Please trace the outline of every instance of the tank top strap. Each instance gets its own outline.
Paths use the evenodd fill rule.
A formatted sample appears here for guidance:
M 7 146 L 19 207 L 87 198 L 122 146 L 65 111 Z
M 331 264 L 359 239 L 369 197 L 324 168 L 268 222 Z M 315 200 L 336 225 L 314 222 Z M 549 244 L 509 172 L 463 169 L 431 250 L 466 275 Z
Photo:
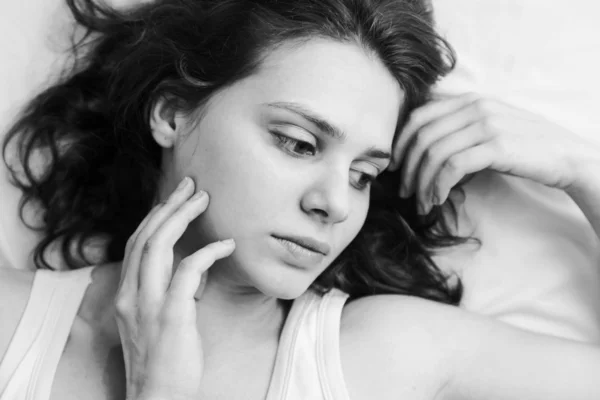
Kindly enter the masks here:
M 342 374 L 339 346 L 340 320 L 343 307 L 348 296 L 341 291 L 334 289 L 323 295 L 310 289 L 294 301 L 281 335 L 279 347 L 268 393 L 267 400 L 350 400 Z
M 57 272 L 45 270 L 36 271 L 27 305 L 0 366 L 0 399 L 48 400 L 57 367 L 85 292 L 91 281 L 91 273 L 94 267 L 86 267 L 77 270 Z
M 306 339 L 306 331 L 311 329 L 306 325 L 310 323 L 310 315 L 318 298 L 309 291 L 308 291 L 294 301 L 286 320 L 281 334 L 274 367 L 267 395 L 265 400 L 289 400 L 289 392 L 294 390 L 294 384 L 299 380 L 295 376 L 298 371 L 298 367 L 305 367 L 306 345 L 303 343 Z M 302 380 L 302 384 L 307 385 L 306 380 Z
M 317 317 L 317 326 L 316 345 L 318 370 L 323 392 L 325 399 L 332 400 L 350 400 L 350 399 L 343 376 L 341 361 L 339 340 L 340 336 L 340 325 L 343 308 L 349 295 L 337 289 L 333 289 L 325 295 L 319 306 Z

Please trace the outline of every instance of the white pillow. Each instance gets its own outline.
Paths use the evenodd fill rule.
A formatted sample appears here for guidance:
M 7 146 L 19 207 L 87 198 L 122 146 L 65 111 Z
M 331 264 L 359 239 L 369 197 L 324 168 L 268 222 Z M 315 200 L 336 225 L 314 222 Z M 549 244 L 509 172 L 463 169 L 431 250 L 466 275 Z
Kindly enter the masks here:
M 483 240 L 483 247 L 474 254 L 459 252 L 440 258 L 440 262 L 450 268 L 461 269 L 466 289 L 463 307 L 533 330 L 587 341 L 600 342 L 600 244 L 591 227 L 575 204 L 562 192 L 520 179 L 485 172 L 468 184 L 465 212 L 476 225 L 475 234 Z M 439 30 L 457 50 L 459 58 L 457 69 L 439 84 L 438 91 L 446 93 L 478 92 L 536 112 L 570 129 L 575 134 L 600 141 L 600 114 L 597 110 L 597 95 L 600 91 L 600 75 L 596 70 L 600 60 L 600 27 L 597 23 L 600 5 L 596 0 L 573 0 L 568 5 L 544 0 L 433 0 Z M 463 229 L 467 232 L 467 220 L 463 219 Z

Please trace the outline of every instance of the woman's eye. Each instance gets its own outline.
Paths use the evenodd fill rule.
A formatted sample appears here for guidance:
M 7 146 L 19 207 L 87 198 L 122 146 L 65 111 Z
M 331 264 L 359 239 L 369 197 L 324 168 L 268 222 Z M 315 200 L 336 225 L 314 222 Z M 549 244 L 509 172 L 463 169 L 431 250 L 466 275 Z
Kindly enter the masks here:
M 354 185 L 356 188 L 362 191 L 368 189 L 371 185 L 373 181 L 375 181 L 376 177 L 372 175 L 360 172 L 359 171 L 360 177 L 358 180 Z
M 279 146 L 285 149 L 286 151 L 295 155 L 312 156 L 316 154 L 316 147 L 312 144 L 308 142 L 290 137 L 275 131 L 270 132 L 277 141 Z M 359 178 L 353 184 L 358 190 L 363 191 L 367 190 L 376 179 L 376 176 L 358 171 L 353 171 L 359 174 Z
M 292 138 L 276 132 L 271 132 L 273 136 L 277 139 L 279 145 L 289 152 L 300 155 L 316 155 L 316 147 L 308 142 Z

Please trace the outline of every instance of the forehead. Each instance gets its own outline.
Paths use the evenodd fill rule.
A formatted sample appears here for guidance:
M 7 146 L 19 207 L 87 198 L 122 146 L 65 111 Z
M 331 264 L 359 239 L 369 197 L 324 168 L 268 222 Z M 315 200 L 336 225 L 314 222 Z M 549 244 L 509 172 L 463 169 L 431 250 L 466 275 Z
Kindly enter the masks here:
M 252 82 L 251 94 L 258 103 L 281 102 L 294 102 L 316 112 L 330 123 L 345 132 L 349 139 L 390 148 L 403 99 L 403 94 L 398 83 L 379 59 L 356 44 L 320 39 L 301 43 L 287 44 L 276 49 L 266 57 L 258 73 L 250 78 Z

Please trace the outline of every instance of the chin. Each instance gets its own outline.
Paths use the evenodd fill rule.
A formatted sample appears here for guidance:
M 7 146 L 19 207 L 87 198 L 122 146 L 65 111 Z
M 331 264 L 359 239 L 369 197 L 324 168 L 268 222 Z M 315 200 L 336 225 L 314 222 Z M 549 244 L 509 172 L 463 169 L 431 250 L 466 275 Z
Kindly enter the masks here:
M 280 264 L 278 265 L 272 265 L 264 270 L 259 274 L 254 274 L 250 278 L 255 288 L 267 296 L 285 300 L 292 300 L 298 298 L 308 290 L 313 281 L 312 274 L 305 270 L 301 270 L 291 266 Z
M 257 289 L 267 296 L 283 300 L 293 300 L 299 297 L 306 292 L 309 286 L 310 285 L 306 285 L 301 288 L 286 288 L 280 287 L 276 288 L 270 287 L 258 287 Z

